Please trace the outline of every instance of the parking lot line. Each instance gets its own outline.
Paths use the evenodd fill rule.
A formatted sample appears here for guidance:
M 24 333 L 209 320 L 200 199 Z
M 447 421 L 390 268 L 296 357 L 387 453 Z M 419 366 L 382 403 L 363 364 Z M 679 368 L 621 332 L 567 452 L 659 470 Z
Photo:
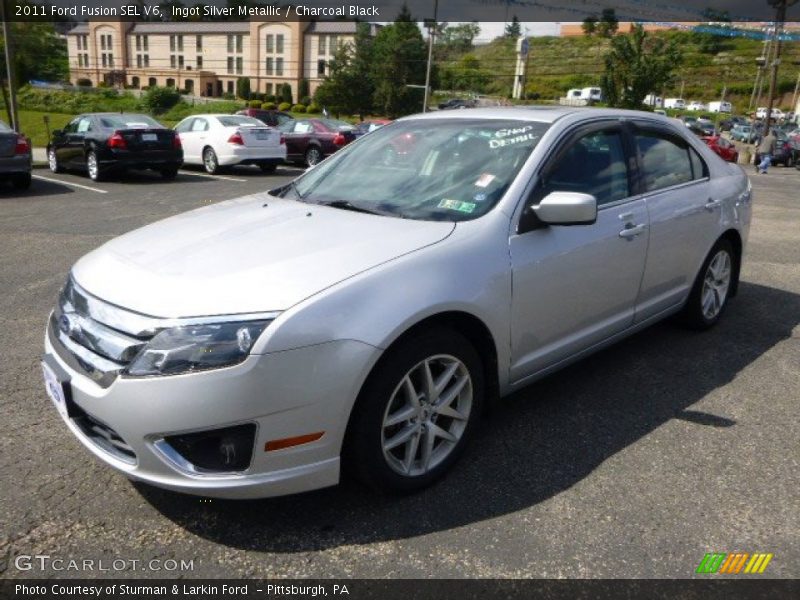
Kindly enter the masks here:
M 75 187 L 103 194 L 107 193 L 107 190 L 105 190 L 63 180 L 45 177 L 38 175 L 33 175 L 32 178 L 55 183 Z
M 189 171 L 181 170 L 180 173 L 189 175 L 193 175 L 215 179 L 240 182 L 247 182 L 248 180 L 246 179 L 230 177 L 227 176 L 215 175 L 193 171 Z

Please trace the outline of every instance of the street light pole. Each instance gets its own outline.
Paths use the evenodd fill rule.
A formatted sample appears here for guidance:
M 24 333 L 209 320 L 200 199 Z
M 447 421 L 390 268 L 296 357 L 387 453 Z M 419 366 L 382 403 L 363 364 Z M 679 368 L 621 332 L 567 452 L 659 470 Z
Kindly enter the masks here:
M 774 103 L 774 96 L 776 91 L 782 40 L 782 32 L 786 14 L 787 7 L 794 4 L 799 0 L 769 0 L 770 5 L 776 8 L 775 45 L 776 49 L 775 54 L 775 58 L 772 64 L 772 72 L 770 81 L 768 101 L 765 126 L 765 135 L 770 127 L 771 120 Z
M 427 112 L 428 108 L 430 85 L 430 81 L 435 33 L 438 23 L 437 19 L 438 11 L 438 0 L 434 0 L 434 10 L 433 23 L 431 28 L 429 28 L 429 43 L 427 64 L 424 95 L 423 112 Z
M 14 66 L 12 60 L 13 52 L 11 48 L 13 41 L 9 35 L 5 12 L 5 3 L 0 0 L 0 19 L 2 19 L 2 30 L 4 38 L 5 56 L 9 96 L 8 109 L 11 126 L 15 131 L 19 131 L 19 125 L 17 111 L 15 84 Z

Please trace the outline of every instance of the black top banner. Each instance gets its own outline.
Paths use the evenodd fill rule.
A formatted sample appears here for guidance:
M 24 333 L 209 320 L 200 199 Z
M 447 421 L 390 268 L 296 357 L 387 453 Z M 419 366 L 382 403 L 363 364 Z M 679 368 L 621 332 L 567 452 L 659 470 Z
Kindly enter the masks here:
M 405 3 L 416 21 L 435 18 L 439 21 L 461 22 L 465 21 L 498 22 L 510 21 L 514 17 L 523 22 L 580 22 L 589 16 L 597 16 L 606 8 L 614 7 L 616 18 L 621 21 L 672 22 L 706 22 L 718 20 L 745 21 L 775 21 L 778 3 L 787 2 L 786 20 L 800 19 L 800 4 L 793 0 L 620 0 L 610 3 L 606 0 L 437 0 L 308 0 L 298 0 L 294 2 L 277 2 L 266 0 L 72 0 L 5 0 L 6 20 L 43 21 L 66 20 L 79 21 L 119 19 L 133 21 L 225 20 L 244 21 L 252 19 L 311 20 L 355 19 L 376 22 L 393 21 Z

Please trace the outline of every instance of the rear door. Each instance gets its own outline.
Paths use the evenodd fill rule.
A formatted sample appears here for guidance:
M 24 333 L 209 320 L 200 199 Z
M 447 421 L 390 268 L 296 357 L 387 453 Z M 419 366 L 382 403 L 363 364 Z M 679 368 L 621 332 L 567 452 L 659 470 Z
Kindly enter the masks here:
M 647 254 L 648 232 L 647 212 L 644 199 L 636 195 L 633 186 L 629 139 L 619 122 L 599 122 L 570 133 L 540 173 L 515 234 L 509 239 L 513 276 L 512 319 L 511 327 L 512 351 L 511 380 L 516 382 L 552 366 L 624 330 L 633 323 L 635 306 Z M 542 224 L 535 219 L 531 208 L 553 191 L 570 191 L 593 194 L 598 202 L 597 222 L 589 225 L 560 226 Z
M 646 265 L 636 312 L 636 322 L 642 321 L 682 303 L 688 294 L 701 263 L 718 235 L 723 198 L 715 196 L 710 184 L 708 167 L 697 151 L 680 135 L 654 124 L 638 123 L 633 134 L 636 148 L 640 187 L 645 197 L 650 225 L 650 239 Z

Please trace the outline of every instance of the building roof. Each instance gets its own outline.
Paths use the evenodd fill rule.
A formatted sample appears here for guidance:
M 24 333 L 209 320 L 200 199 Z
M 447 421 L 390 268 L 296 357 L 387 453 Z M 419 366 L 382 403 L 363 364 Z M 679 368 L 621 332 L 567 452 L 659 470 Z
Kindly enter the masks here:
M 249 34 L 250 30 L 250 23 L 245 21 L 214 21 L 202 22 L 199 21 L 195 22 L 150 22 L 136 23 L 130 31 L 129 34 L 168 34 L 175 33 L 192 34 L 215 33 L 228 33 Z
M 311 21 L 306 29 L 306 33 L 327 34 L 355 34 L 359 23 L 355 21 L 336 20 L 332 21 Z M 367 23 L 370 27 L 370 32 L 373 36 L 381 26 L 373 23 Z
M 73 28 L 66 32 L 66 35 L 85 34 L 89 34 L 89 28 L 88 23 L 79 23 Z

